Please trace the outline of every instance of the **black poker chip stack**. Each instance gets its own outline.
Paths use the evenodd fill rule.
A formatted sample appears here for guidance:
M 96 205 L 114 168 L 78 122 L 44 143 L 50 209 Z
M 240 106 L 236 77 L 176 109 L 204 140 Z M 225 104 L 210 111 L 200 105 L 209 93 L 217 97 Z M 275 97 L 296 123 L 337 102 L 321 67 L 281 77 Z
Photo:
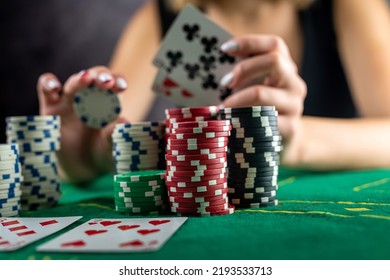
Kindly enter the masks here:
M 224 120 L 230 120 L 232 125 L 231 135 L 229 139 L 228 150 L 228 186 L 229 202 L 239 208 L 257 208 L 269 206 L 275 206 L 278 204 L 277 195 L 278 184 L 277 186 L 278 169 L 280 161 L 279 152 L 283 150 L 282 143 L 282 138 L 278 129 L 278 113 L 274 106 L 255 106 L 246 108 L 224 108 L 220 110 L 220 118 Z

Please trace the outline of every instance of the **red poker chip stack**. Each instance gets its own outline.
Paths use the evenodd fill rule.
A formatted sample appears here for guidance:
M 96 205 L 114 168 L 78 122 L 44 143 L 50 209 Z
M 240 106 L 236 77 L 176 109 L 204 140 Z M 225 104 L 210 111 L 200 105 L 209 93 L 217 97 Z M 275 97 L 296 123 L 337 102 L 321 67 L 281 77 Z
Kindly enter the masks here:
M 234 212 L 234 207 L 228 204 L 228 197 L 227 178 L 226 174 L 227 170 L 227 146 L 231 128 L 230 121 L 206 120 L 201 118 L 214 118 L 217 111 L 207 108 L 196 108 L 174 109 L 167 110 L 167 124 L 169 124 L 169 135 L 167 139 L 167 147 L 166 162 L 167 166 L 166 177 L 166 182 L 171 212 L 181 215 L 188 216 L 209 216 L 230 214 Z M 175 121 L 169 118 L 174 115 L 176 116 Z M 186 118 L 192 121 L 182 121 Z M 179 112 L 185 112 L 181 116 Z

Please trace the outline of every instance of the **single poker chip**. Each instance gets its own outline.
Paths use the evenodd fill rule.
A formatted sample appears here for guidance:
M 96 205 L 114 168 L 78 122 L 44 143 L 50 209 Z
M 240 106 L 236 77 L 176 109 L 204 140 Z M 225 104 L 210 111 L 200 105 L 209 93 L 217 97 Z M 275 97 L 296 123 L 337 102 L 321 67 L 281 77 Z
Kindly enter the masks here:
M 10 132 L 11 131 L 17 131 L 22 129 L 26 131 L 33 131 L 50 130 L 55 131 L 59 130 L 61 126 L 59 125 L 55 125 L 37 124 L 30 124 L 26 126 L 19 126 L 12 124 L 8 124 L 6 129 L 6 133 Z
M 231 176 L 229 174 L 228 179 L 229 183 L 250 183 L 255 184 L 265 182 L 277 182 L 278 177 L 277 174 L 273 176 L 262 177 L 258 176 L 256 176 L 251 178 L 251 177 L 245 175 Z
M 213 169 L 207 170 L 209 169 L 204 170 L 188 171 L 170 171 L 169 168 L 166 172 L 166 176 L 170 176 L 181 177 L 189 178 L 193 176 L 205 176 L 214 175 L 225 174 L 227 170 L 226 168 L 222 168 L 220 169 Z
M 119 187 L 136 188 L 147 187 L 158 186 L 162 186 L 165 182 L 165 173 L 163 178 L 162 178 L 146 180 L 142 181 L 143 180 L 137 181 L 133 181 L 127 180 L 129 181 L 120 181 L 114 180 L 114 187 Z
M 274 106 L 251 106 L 253 107 L 248 107 L 230 108 L 221 108 L 220 112 L 221 111 L 227 113 L 238 113 L 255 112 L 272 111 L 276 111 L 276 107 Z
M 219 178 L 215 179 L 207 180 L 195 182 L 188 182 L 184 181 L 180 182 L 176 181 L 170 182 L 171 181 L 166 181 L 166 186 L 169 187 L 189 187 L 187 188 L 202 186 L 214 186 L 221 185 L 227 182 L 227 179 L 225 178 Z
M 235 139 L 235 140 L 230 142 L 228 146 L 230 147 L 228 148 L 267 148 L 272 147 L 277 148 L 282 147 L 282 143 L 280 141 L 266 142 L 259 142 L 245 143 Z
M 216 142 L 214 143 L 210 143 L 196 144 L 178 145 L 167 145 L 167 150 L 173 149 L 171 150 L 177 150 L 181 151 L 206 149 L 217 148 L 223 148 L 227 146 L 227 143 L 224 143 Z
M 210 154 L 206 154 L 188 155 L 166 155 L 165 159 L 173 162 L 177 162 L 199 160 L 210 160 L 214 159 L 225 158 L 227 157 L 226 153 L 215 153 Z
M 57 141 L 52 141 L 54 142 L 42 143 L 23 143 L 20 145 L 20 149 L 21 153 L 28 152 L 47 151 L 59 151 L 61 148 L 61 143 Z
M 127 182 L 148 181 L 153 180 L 164 179 L 165 177 L 165 170 L 150 170 L 146 171 L 130 172 L 126 174 L 115 175 L 113 179 L 117 182 Z
M 244 128 L 249 129 L 266 128 L 270 127 L 277 128 L 278 126 L 278 122 L 270 122 L 272 121 L 259 123 L 249 122 L 234 122 L 232 121 L 231 123 L 232 129 L 237 129 Z
M 169 155 L 175 155 L 173 156 L 182 155 L 191 155 L 206 154 L 225 153 L 229 150 L 228 149 L 227 147 L 223 147 L 221 148 L 215 148 L 203 149 L 187 151 L 171 150 L 167 150 L 166 154 Z
M 16 154 L 7 154 L 5 155 L 0 155 L 0 162 L 9 162 L 14 161 L 14 162 L 19 160 L 19 156 Z
M 0 191 L 5 190 L 17 188 L 19 188 L 21 183 L 13 183 L 5 184 L 1 184 L 1 181 L 0 183 Z
M 224 163 L 212 164 L 199 165 L 195 166 L 182 166 L 168 165 L 166 169 L 167 171 L 171 172 L 178 171 L 182 172 L 183 171 L 191 171 L 195 172 L 197 171 L 212 170 L 217 169 L 219 170 L 227 167 L 227 162 Z
M 278 114 L 272 115 L 259 116 L 257 117 L 249 116 L 245 114 L 230 114 L 230 118 L 226 119 L 233 123 L 241 123 L 245 125 L 252 126 L 250 125 L 256 124 L 273 123 L 277 123 L 278 121 Z
M 277 141 L 282 142 L 282 136 L 275 136 L 263 137 L 251 136 L 253 137 L 249 137 L 235 138 L 231 140 L 237 143 L 250 143 L 267 142 L 273 142 Z
M 131 209 L 138 208 L 144 210 L 142 211 L 149 210 L 147 211 L 162 210 L 164 205 L 161 201 L 153 204 L 141 204 L 135 203 L 137 204 L 131 203 L 127 203 L 115 202 L 115 206 L 118 207 L 122 208 Z
M 275 161 L 265 161 L 267 162 L 262 161 L 258 162 L 254 161 L 249 161 L 245 159 L 236 159 L 238 158 L 230 160 L 228 166 L 231 167 L 237 166 L 238 167 L 243 164 L 250 163 L 252 167 L 253 166 L 256 166 L 256 168 L 267 167 L 274 167 L 279 166 L 279 162 Z
M 204 139 L 209 139 L 223 137 L 229 137 L 230 135 L 230 131 L 226 131 L 228 132 L 215 132 L 195 133 L 180 133 L 170 134 L 169 137 L 171 139 L 181 140 L 192 139 L 199 139 L 197 138 Z
M 198 114 L 211 114 L 216 116 L 221 108 L 220 106 L 209 106 L 207 107 L 200 107 L 180 108 L 174 108 L 166 109 L 165 112 L 168 115 L 179 115 Z
M 225 194 L 209 196 L 201 197 L 195 197 L 185 198 L 173 196 L 168 196 L 169 202 L 181 203 L 179 202 L 190 203 L 203 203 L 215 201 L 224 200 L 228 198 L 228 194 L 227 193 L 223 193 Z
M 235 194 L 254 193 L 263 193 L 272 191 L 276 191 L 278 190 L 278 186 L 276 185 L 277 186 L 267 187 L 256 187 L 252 189 L 248 189 L 236 187 L 229 187 L 228 189 L 228 193 L 231 194 Z
M 201 192 L 170 192 L 168 189 L 168 196 L 170 197 L 187 198 L 204 197 L 217 196 L 228 193 L 228 189 L 226 188 L 222 189 L 216 190 L 215 191 Z
M 230 126 L 231 124 L 229 120 L 212 120 L 212 121 L 184 122 L 177 123 L 173 123 L 171 126 L 172 129 L 185 128 L 205 127 L 213 127 L 226 126 Z
M 7 117 L 6 119 L 6 123 L 12 123 L 17 122 L 15 123 L 24 122 L 39 122 L 56 121 L 60 121 L 60 117 L 56 115 L 45 115 L 47 116 L 41 115 L 31 115 L 29 116 L 15 116 Z
M 211 132 L 227 132 L 232 130 L 232 128 L 230 124 L 229 126 L 211 127 L 203 127 L 185 128 L 171 129 L 171 133 L 186 133 L 195 134 Z
M 175 161 L 171 161 L 167 160 L 166 164 L 168 165 L 166 166 L 192 166 L 207 165 L 222 164 L 226 163 L 226 158 L 216 158 L 218 159 L 202 160 L 193 160 L 186 162 Z
M 227 184 L 222 184 L 224 185 L 212 186 L 200 186 L 191 188 L 189 187 L 182 188 L 176 187 L 168 187 L 168 192 L 171 193 L 186 193 L 190 192 L 195 194 L 207 192 L 208 193 L 213 192 L 227 188 Z
M 166 119 L 166 128 L 169 128 L 171 124 L 175 123 L 191 121 L 203 121 L 216 120 L 216 117 L 211 115 L 191 116 L 193 115 L 186 116 L 182 116 L 176 115 L 174 116 L 167 116 L 168 119 Z
M 228 179 L 228 186 L 229 188 L 242 189 L 248 189 L 248 190 L 257 188 L 261 187 L 266 188 L 278 187 L 278 183 L 273 181 L 256 183 L 252 183 L 248 182 L 249 183 L 237 182 L 230 182 Z
M 191 145 L 204 144 L 205 142 L 210 143 L 223 143 L 227 145 L 229 138 L 230 137 L 218 137 L 214 138 L 190 138 L 181 140 L 176 139 L 172 139 L 168 138 L 167 144 L 172 145 Z
M 101 128 L 112 122 L 117 119 L 119 114 L 121 110 L 119 98 L 116 94 L 109 90 L 104 90 L 96 87 L 92 86 L 78 91 L 74 97 L 73 102 L 73 107 L 76 114 L 81 120 L 84 123 L 88 126 L 94 128 Z
M 232 169 L 234 170 L 228 169 L 228 178 L 233 178 L 235 177 L 239 180 L 244 178 L 247 180 L 251 179 L 252 180 L 253 180 L 258 177 L 259 178 L 267 177 L 271 177 L 275 176 L 275 177 L 279 174 L 278 170 L 274 171 L 258 172 L 260 173 L 254 172 L 256 173 L 250 172 L 246 172 L 245 169 Z M 235 174 L 239 174 L 239 176 L 235 176 Z
M 228 196 L 229 196 L 229 199 L 235 199 L 233 198 L 242 199 L 254 199 L 266 197 L 275 197 L 276 195 L 276 191 L 269 191 L 271 192 L 255 193 L 236 193 L 232 194 L 231 192 Z
M 182 177 L 172 176 L 166 176 L 166 182 L 184 182 L 182 181 L 189 182 L 203 182 L 212 180 L 225 179 L 227 178 L 226 173 L 221 173 L 219 174 L 208 175 L 202 176 Z
M 25 131 L 21 130 L 23 131 L 7 131 L 7 137 L 12 140 L 17 140 L 15 139 L 22 140 L 27 140 L 46 139 L 51 139 L 60 138 L 61 134 L 59 130 L 55 130 L 51 131 L 51 130 L 31 131 Z
M 238 158 L 236 159 L 243 158 L 251 158 L 251 157 L 255 158 L 259 161 L 262 160 L 267 161 L 271 160 L 272 161 L 281 159 L 278 153 L 276 152 L 266 152 L 264 153 L 260 153 L 255 155 L 251 154 L 243 153 L 230 153 L 231 157 Z
M 14 151 L 18 152 L 19 150 L 18 145 L 16 144 L 0 144 L 0 152 L 16 152 Z
M 247 203 L 237 204 L 236 207 L 239 208 L 262 208 L 267 207 L 278 206 L 279 203 L 277 199 L 270 202 L 256 203 Z
M 228 152 L 233 153 L 245 153 L 250 154 L 250 153 L 254 154 L 266 152 L 281 152 L 283 149 L 283 147 L 258 147 L 254 148 L 234 147 L 229 146 L 228 148 Z
M 267 129 L 260 131 L 254 132 L 256 133 L 240 132 L 238 133 L 233 130 L 232 129 L 231 135 L 232 139 L 255 138 L 258 142 L 265 140 L 269 140 L 269 139 L 274 137 L 277 136 L 281 137 L 280 132 L 278 131 L 272 130 L 268 128 Z
M 232 136 L 237 135 L 248 135 L 248 138 L 249 136 L 258 134 L 259 136 L 262 134 L 265 136 L 279 136 L 280 134 L 280 132 L 276 126 L 269 126 L 267 127 L 238 127 L 232 127 L 231 132 L 231 134 Z

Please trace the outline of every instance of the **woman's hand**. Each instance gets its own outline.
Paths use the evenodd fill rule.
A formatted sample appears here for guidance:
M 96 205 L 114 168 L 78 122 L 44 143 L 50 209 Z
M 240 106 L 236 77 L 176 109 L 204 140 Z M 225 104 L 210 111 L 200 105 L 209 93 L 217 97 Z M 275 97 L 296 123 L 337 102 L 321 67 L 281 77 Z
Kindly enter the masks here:
M 69 77 L 63 86 L 54 74 L 48 73 L 41 75 L 37 85 L 40 107 L 40 113 L 43 115 L 59 115 L 61 118 L 61 125 L 62 147 L 59 156 L 61 167 L 64 174 L 70 181 L 77 182 L 88 181 L 111 168 L 107 162 L 111 162 L 109 146 L 111 145 L 109 141 L 115 122 L 109 125 L 100 130 L 89 128 L 77 117 L 73 109 L 73 99 L 77 91 L 93 84 L 97 87 L 103 89 L 110 89 L 118 94 L 127 88 L 127 83 L 123 78 L 113 73 L 105 67 L 97 66 L 80 72 Z
M 292 143 L 299 133 L 304 101 L 307 90 L 305 83 L 298 74 L 298 69 L 291 57 L 287 46 L 283 39 L 276 36 L 266 35 L 248 35 L 234 38 L 228 41 L 221 46 L 221 50 L 231 56 L 238 58 L 243 58 L 235 66 L 231 72 L 227 74 L 221 79 L 220 84 L 236 91 L 223 102 L 223 106 L 228 107 L 274 106 L 275 106 L 279 114 L 278 122 L 280 131 L 286 148 Z

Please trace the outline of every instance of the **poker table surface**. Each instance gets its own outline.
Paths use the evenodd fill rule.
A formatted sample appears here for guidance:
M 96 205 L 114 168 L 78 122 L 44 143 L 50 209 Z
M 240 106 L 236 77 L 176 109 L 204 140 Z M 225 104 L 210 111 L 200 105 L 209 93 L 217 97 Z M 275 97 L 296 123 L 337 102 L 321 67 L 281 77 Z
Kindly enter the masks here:
M 189 218 L 185 223 L 159 251 L 140 253 L 40 253 L 35 250 L 37 246 L 93 218 L 129 218 L 114 211 L 112 176 L 104 176 L 85 186 L 75 186 L 63 183 L 63 195 L 58 206 L 51 209 L 32 212 L 23 212 L 21 216 L 34 217 L 84 216 L 78 222 L 55 234 L 16 251 L 8 253 L 0 253 L 0 260 L 48 260 L 52 259 L 69 260 L 119 260 L 123 259 L 136 260 L 290 260 L 390 260 L 390 170 L 375 170 L 332 172 L 311 172 L 287 169 L 281 169 L 279 175 L 278 206 L 262 208 L 237 210 L 233 215 L 211 217 Z

